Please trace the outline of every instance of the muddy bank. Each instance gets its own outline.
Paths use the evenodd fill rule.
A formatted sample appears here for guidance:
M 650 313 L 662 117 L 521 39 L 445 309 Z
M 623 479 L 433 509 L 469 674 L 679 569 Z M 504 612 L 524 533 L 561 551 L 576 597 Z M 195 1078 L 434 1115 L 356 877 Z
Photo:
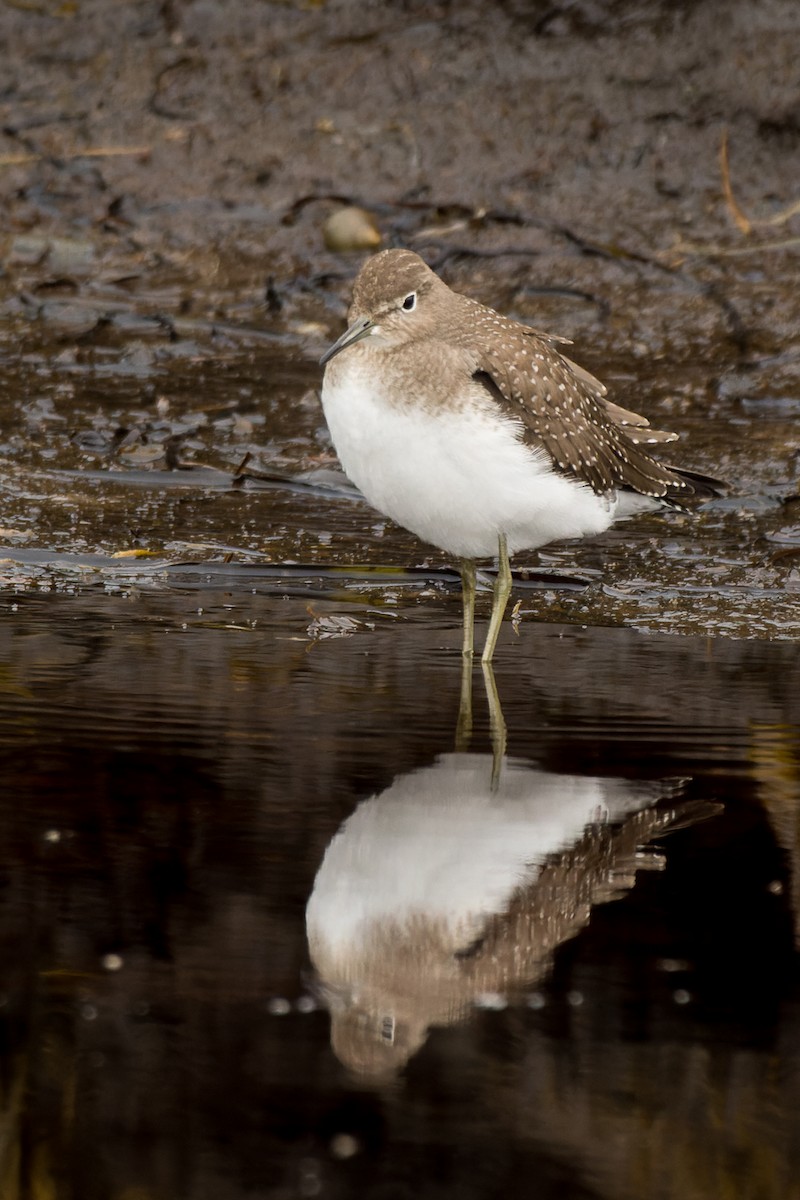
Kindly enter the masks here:
M 793 47 L 800 24 L 795 4 L 516 4 L 439 6 L 134 3 L 95 3 L 6 5 L 0 13 L 0 198 L 4 219 L 0 237 L 0 481 L 6 586 L 74 587 L 75 579 L 52 566 L 52 555 L 144 554 L 167 566 L 178 558 L 441 565 L 440 557 L 354 501 L 337 475 L 318 401 L 317 355 L 340 327 L 360 253 L 333 253 L 323 244 L 323 221 L 343 201 L 358 201 L 372 213 L 384 242 L 413 245 L 455 286 L 518 317 L 575 338 L 574 356 L 608 383 L 615 397 L 682 434 L 676 460 L 730 480 L 731 493 L 692 523 L 680 517 L 644 521 L 578 549 L 553 547 L 535 561 L 607 581 L 575 619 L 663 623 L 695 591 L 688 626 L 744 635 L 790 632 L 798 579 L 798 216 L 794 214 L 798 134 Z M 24 557 L 30 550 L 52 552 L 45 565 Z M 538 610 L 562 620 L 561 600 Z M 719 162 L 725 133 L 730 168 Z
M 694 319 L 670 313 L 671 337 L 694 339 L 700 327 L 781 340 L 797 311 L 775 299 L 787 249 L 720 262 L 708 248 L 746 250 L 720 186 L 720 133 L 728 129 L 732 180 L 740 203 L 752 216 L 773 217 L 797 198 L 790 164 L 799 142 L 794 49 L 800 21 L 792 0 L 762 4 L 507 4 L 482 5 L 374 4 L 134 3 L 121 6 L 89 0 L 79 4 L 6 5 L 0 15 L 0 39 L 5 48 L 0 89 L 0 177 L 7 271 L 19 275 L 37 250 L 25 248 L 23 233 L 77 235 L 89 242 L 83 263 L 46 254 L 55 273 L 97 279 L 110 264 L 159 278 L 157 267 L 216 294 L 263 286 L 269 275 L 292 292 L 352 273 L 353 261 L 325 252 L 319 230 L 336 196 L 357 199 L 373 210 L 385 239 L 413 242 L 433 257 L 456 249 L 514 252 L 508 259 L 467 262 L 469 284 L 491 302 L 519 285 L 613 285 L 624 293 L 648 260 L 671 263 L 704 248 L 689 277 L 749 274 L 751 301 L 737 317 L 693 296 Z M 762 231 L 764 242 L 798 230 L 789 222 Z M 667 295 L 676 290 L 658 271 L 652 278 Z M 627 341 L 624 315 L 612 341 Z

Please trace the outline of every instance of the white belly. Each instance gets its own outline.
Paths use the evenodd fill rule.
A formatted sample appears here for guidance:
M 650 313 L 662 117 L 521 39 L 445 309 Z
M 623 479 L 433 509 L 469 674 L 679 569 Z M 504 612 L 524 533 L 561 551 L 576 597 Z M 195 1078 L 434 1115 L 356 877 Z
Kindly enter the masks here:
M 499 533 L 507 536 L 509 553 L 538 547 L 554 540 L 600 533 L 612 523 L 618 505 L 615 498 L 598 497 L 589 487 L 554 472 L 545 453 L 537 454 L 521 441 L 521 425 L 503 418 L 479 386 L 474 385 L 478 408 L 428 409 L 387 404 L 371 387 L 365 387 L 360 371 L 337 371 L 334 384 L 326 373 L 321 402 L 342 468 L 374 507 L 426 541 L 457 557 L 480 558 L 496 555 Z

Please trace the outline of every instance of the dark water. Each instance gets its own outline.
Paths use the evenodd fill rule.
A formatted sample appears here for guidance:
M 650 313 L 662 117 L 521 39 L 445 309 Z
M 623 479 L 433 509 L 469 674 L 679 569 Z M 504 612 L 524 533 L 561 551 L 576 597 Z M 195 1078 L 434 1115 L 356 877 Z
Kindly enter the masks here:
M 2 1197 L 251 1200 L 255 1197 L 776 1197 L 799 1195 L 800 1017 L 797 944 L 800 855 L 800 658 L 794 644 L 691 638 L 532 623 L 504 633 L 495 668 L 509 755 L 497 779 L 482 674 L 475 668 L 474 727 L 468 754 L 452 757 L 461 683 L 457 593 L 421 603 L 397 617 L 350 602 L 269 594 L 220 586 L 148 593 L 3 596 L 0 611 L 0 752 L 2 756 Z M 527 826 L 584 798 L 599 806 L 590 828 L 556 832 L 528 872 Z M 359 902 L 371 920 L 337 951 L 307 941 L 305 913 L 312 890 L 322 927 Z M 499 878 L 495 916 L 478 911 L 490 871 Z M 341 1058 L 331 1050 L 332 1010 Z

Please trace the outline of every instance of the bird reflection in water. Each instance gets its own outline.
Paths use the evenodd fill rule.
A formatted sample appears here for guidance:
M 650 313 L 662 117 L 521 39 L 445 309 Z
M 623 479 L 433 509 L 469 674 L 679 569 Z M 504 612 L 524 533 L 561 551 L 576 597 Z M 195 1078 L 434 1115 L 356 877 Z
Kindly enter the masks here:
M 431 1027 L 454 1024 L 491 996 L 518 1002 L 547 971 L 553 951 L 587 924 L 593 905 L 623 894 L 633 885 L 637 870 L 663 866 L 663 856 L 646 847 L 656 836 L 710 814 L 712 806 L 681 801 L 675 781 L 647 782 L 552 773 L 501 754 L 505 730 L 490 667 L 485 674 L 492 724 L 494 755 L 460 752 L 441 755 L 431 766 L 397 777 L 385 791 L 361 803 L 333 837 L 318 871 L 306 914 L 310 954 L 331 1019 L 331 1044 L 340 1062 L 361 1076 L 392 1077 L 423 1044 Z M 464 744 L 467 703 L 463 696 L 456 745 Z

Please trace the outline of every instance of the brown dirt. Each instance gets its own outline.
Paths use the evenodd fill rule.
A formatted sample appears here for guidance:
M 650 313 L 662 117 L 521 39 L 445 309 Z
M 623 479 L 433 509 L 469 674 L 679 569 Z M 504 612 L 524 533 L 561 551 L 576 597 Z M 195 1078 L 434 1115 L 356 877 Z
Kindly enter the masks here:
M 763 632 L 763 598 L 797 588 L 797 531 L 800 291 L 796 285 L 800 233 L 796 163 L 800 139 L 796 60 L 800 13 L 794 0 L 683 4 L 644 2 L 324 4 L 9 0 L 0 10 L 0 264 L 0 447 L 4 542 L 84 553 L 143 547 L 159 553 L 196 548 L 309 559 L 419 561 L 419 545 L 347 503 L 246 500 L 203 491 L 209 479 L 174 467 L 234 470 L 248 453 L 255 465 L 289 472 L 324 467 L 329 449 L 316 397 L 316 357 L 342 322 L 352 277 L 364 255 L 326 250 L 322 224 L 338 204 L 355 200 L 373 214 L 385 242 L 414 246 L 456 286 L 506 311 L 576 339 L 575 357 L 609 383 L 616 397 L 684 435 L 679 461 L 730 480 L 733 495 L 686 532 L 652 522 L 638 526 L 641 551 L 611 583 L 658 590 L 704 568 L 703 587 L 751 591 L 754 604 L 722 603 L 716 626 Z M 628 529 L 565 555 L 581 569 L 606 568 L 617 545 L 633 546 Z M 614 598 L 612 620 L 631 619 L 624 590 Z M 729 180 L 719 162 L 724 135 L 729 148 Z
M 676 243 L 720 243 L 738 251 L 798 230 L 795 223 L 746 242 L 733 225 L 722 191 L 718 158 L 722 131 L 729 130 L 732 183 L 745 211 L 768 217 L 797 199 L 797 173 L 789 168 L 800 146 L 796 61 L 800 14 L 793 0 L 693 4 L 606 2 L 459 4 L 143 2 L 20 2 L 0 10 L 0 41 L 7 49 L 0 70 L 0 181 L 7 257 L 14 261 L 14 237 L 29 231 L 86 238 L 123 262 L 143 247 L 196 282 L 262 283 L 269 274 L 291 287 L 299 276 L 349 273 L 349 262 L 325 252 L 319 230 L 331 196 L 353 197 L 377 212 L 385 238 L 413 241 L 434 256 L 443 246 L 532 252 L 538 261 L 469 264 L 473 287 L 498 286 L 497 276 L 568 285 L 586 273 L 575 260 L 598 247 L 630 267 L 632 255 L 674 263 Z M 723 263 L 701 255 L 700 277 L 773 271 L 790 255 L 774 250 Z M 784 332 L 767 313 L 782 306 L 756 286 L 740 319 L 749 335 L 771 341 Z M 711 317 L 695 294 L 696 323 Z

